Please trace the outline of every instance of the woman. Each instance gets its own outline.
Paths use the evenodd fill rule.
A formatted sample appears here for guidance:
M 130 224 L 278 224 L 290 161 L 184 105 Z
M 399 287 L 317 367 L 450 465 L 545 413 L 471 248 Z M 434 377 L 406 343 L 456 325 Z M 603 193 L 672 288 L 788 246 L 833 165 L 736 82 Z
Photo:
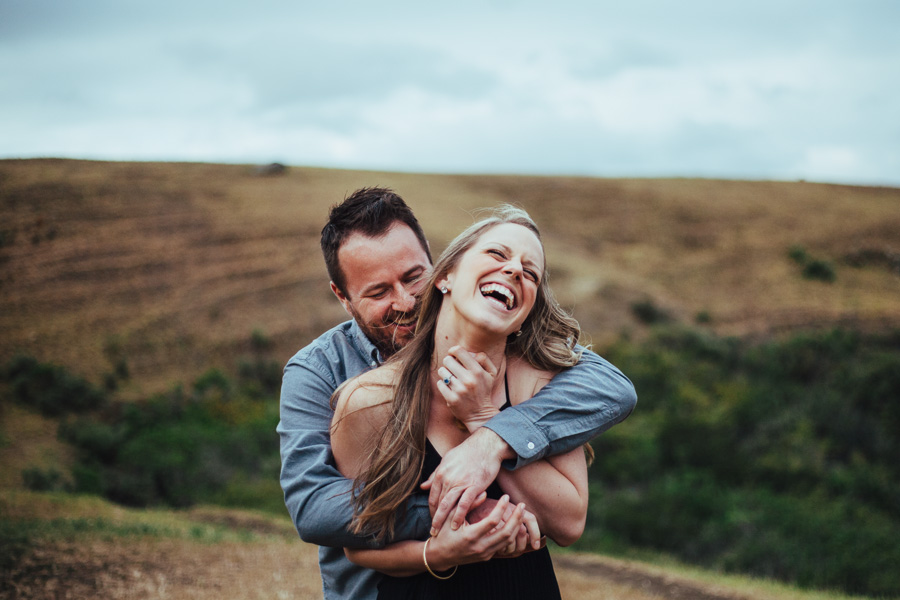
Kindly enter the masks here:
M 494 216 L 474 224 L 453 241 L 437 262 L 423 293 L 415 338 L 387 364 L 352 380 L 338 391 L 331 443 L 339 470 L 359 483 L 354 498 L 357 530 L 383 537 L 392 535 L 394 516 L 440 461 L 440 455 L 454 447 L 499 410 L 531 398 L 558 370 L 574 365 L 579 358 L 573 350 L 579 334 L 578 324 L 555 303 L 546 281 L 545 256 L 538 229 L 524 210 L 503 206 Z M 536 526 L 560 545 L 569 545 L 582 534 L 587 508 L 586 454 L 580 450 L 542 460 L 513 472 L 503 470 L 488 495 L 493 500 L 456 532 L 446 525 L 430 540 L 397 542 L 382 550 L 347 550 L 348 559 L 386 574 L 379 588 L 379 598 L 485 597 L 548 598 L 560 596 L 546 548 L 508 559 L 486 560 L 505 553 L 518 555 L 528 531 Z M 441 361 L 455 346 L 486 356 L 490 371 L 497 370 L 491 393 L 482 406 L 455 415 L 442 397 L 455 383 Z

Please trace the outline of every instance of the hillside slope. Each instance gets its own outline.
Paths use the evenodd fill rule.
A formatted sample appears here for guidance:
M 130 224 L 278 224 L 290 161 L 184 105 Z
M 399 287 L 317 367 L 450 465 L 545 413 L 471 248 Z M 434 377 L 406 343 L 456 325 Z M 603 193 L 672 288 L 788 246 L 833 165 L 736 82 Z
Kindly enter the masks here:
M 900 190 L 815 184 L 697 180 L 637 180 L 549 177 L 425 175 L 291 168 L 283 176 L 258 176 L 249 165 L 122 163 L 49 160 L 0 160 L 0 361 L 23 352 L 94 378 L 108 368 L 111 354 L 127 355 L 135 393 L 158 391 L 214 366 L 227 367 L 249 348 L 254 332 L 265 335 L 281 361 L 345 315 L 329 291 L 317 239 L 329 207 L 362 185 L 392 186 L 416 210 L 436 254 L 473 219 L 473 209 L 514 201 L 529 210 L 545 233 L 553 287 L 562 303 L 570 308 L 598 347 L 624 332 L 639 336 L 643 327 L 632 309 L 638 302 L 672 318 L 693 323 L 698 314 L 720 335 L 764 335 L 792 328 L 842 322 L 870 328 L 900 325 Z M 801 277 L 802 267 L 787 256 L 792 247 L 835 266 L 834 283 Z
M 0 162 L 0 366 L 19 353 L 60 364 L 98 384 L 125 360 L 129 376 L 118 381 L 117 399 L 136 399 L 194 381 L 211 366 L 231 371 L 249 355 L 281 364 L 317 334 L 346 317 L 329 290 L 317 239 L 328 208 L 360 186 L 389 185 L 406 198 L 420 218 L 436 254 L 474 218 L 476 209 L 511 201 L 528 209 L 544 231 L 553 288 L 601 352 L 621 336 L 643 338 L 654 319 L 696 323 L 718 334 L 765 338 L 797 330 L 841 324 L 868 331 L 900 327 L 900 190 L 797 183 L 399 174 L 294 168 L 279 176 L 258 176 L 249 165 L 113 163 L 48 159 Z M 56 437 L 57 421 L 8 402 L 7 388 L 0 386 L 0 527 L 35 528 L 37 540 L 15 581 L 36 586 L 33 598 L 102 587 L 109 598 L 133 589 L 168 590 L 170 597 L 210 597 L 221 592 L 222 564 L 231 574 L 227 585 L 248 597 L 266 597 L 274 589 L 317 591 L 312 549 L 298 541 L 284 515 L 273 538 L 261 541 L 202 539 L 210 513 L 190 512 L 171 541 L 167 524 L 145 524 L 154 511 L 128 513 L 123 531 L 116 520 L 125 513 L 101 501 L 21 492 L 23 471 L 32 466 L 69 472 L 74 451 Z M 783 597 L 684 581 L 668 572 L 565 553 L 558 562 L 568 597 Z M 295 550 L 308 567 L 285 578 L 293 563 L 282 558 Z M 803 277 L 804 265 L 821 267 L 816 277 Z M 653 390 L 643 387 L 645 409 L 652 407 Z M 274 472 L 265 478 L 281 500 Z M 135 520 L 140 543 L 120 536 L 132 532 Z M 260 593 L 259 577 L 276 582 Z M 235 565 L 253 575 L 234 578 Z M 238 519 L 233 513 L 216 513 L 215 519 Z M 274 392 L 265 402 L 275 410 Z

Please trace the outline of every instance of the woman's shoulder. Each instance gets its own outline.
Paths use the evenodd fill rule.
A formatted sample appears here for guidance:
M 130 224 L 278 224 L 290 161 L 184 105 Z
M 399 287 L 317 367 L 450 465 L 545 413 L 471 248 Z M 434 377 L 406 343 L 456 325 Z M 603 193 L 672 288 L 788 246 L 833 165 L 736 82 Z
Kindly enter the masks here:
M 396 373 L 396 365 L 388 364 L 366 372 L 348 380 L 337 389 L 335 393 L 337 397 L 335 408 L 337 412 L 352 412 L 381 405 L 390 402 Z
M 522 357 L 508 357 L 507 368 L 511 404 L 515 405 L 532 397 L 551 380 L 558 371 L 553 371 L 537 368 Z
M 382 430 L 390 417 L 393 380 L 390 368 L 381 367 L 349 380 L 334 392 L 337 396 L 331 430 L 331 444 L 334 457 L 339 470 L 347 477 L 358 477 L 366 463 L 369 451 L 376 445 Z

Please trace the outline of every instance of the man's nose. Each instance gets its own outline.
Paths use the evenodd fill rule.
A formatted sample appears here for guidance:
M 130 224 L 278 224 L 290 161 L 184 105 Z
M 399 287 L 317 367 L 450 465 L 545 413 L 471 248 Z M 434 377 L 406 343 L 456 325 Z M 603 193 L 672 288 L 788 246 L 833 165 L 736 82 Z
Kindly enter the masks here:
M 406 286 L 399 286 L 394 295 L 393 310 L 400 312 L 409 312 L 415 307 L 415 296 Z

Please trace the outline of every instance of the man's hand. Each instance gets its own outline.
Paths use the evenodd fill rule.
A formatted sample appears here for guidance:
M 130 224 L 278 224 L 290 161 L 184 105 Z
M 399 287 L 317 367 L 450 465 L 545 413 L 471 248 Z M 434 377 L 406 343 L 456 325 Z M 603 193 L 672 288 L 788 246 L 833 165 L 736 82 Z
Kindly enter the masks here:
M 514 453 L 504 440 L 491 430 L 484 428 L 480 428 L 464 442 L 447 452 L 439 466 L 428 480 L 421 485 L 423 489 L 429 490 L 429 507 L 433 516 L 432 533 L 439 531 L 454 508 L 451 526 L 453 530 L 458 529 L 471 509 L 484 501 L 484 492 L 497 476 L 503 459 L 513 457 Z
M 448 407 L 456 418 L 465 425 L 469 432 L 473 432 L 500 411 L 491 402 L 492 387 L 498 370 L 484 353 L 472 353 L 459 346 L 454 346 L 448 351 L 448 355 L 443 358 L 442 367 L 437 370 L 440 378 L 437 387 Z

